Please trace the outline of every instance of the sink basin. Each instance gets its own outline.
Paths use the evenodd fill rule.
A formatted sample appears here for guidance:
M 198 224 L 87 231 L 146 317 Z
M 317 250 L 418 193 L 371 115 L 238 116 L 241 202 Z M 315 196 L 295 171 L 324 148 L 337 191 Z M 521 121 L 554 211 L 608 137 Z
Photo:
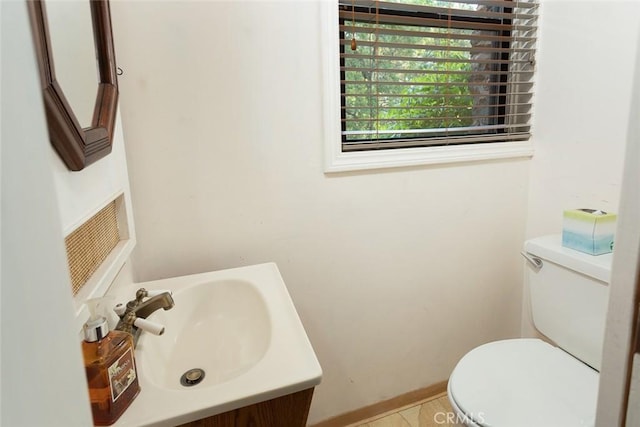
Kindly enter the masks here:
M 227 381 L 247 371 L 263 358 L 269 346 L 272 328 L 266 303 L 257 286 L 248 281 L 233 279 L 209 281 L 174 291 L 175 307 L 168 311 L 158 310 L 147 318 L 166 326 L 165 332 L 161 337 L 142 333 L 138 343 L 139 365 L 144 367 L 150 381 L 160 387 L 185 391 L 185 387 L 180 381 L 182 375 L 192 369 L 202 369 L 205 375 L 198 386 L 206 387 Z
M 158 310 L 147 319 L 165 326 L 165 333 L 159 337 L 142 331 L 135 354 L 141 392 L 114 426 L 174 426 L 307 389 L 319 384 L 322 372 L 281 276 L 275 264 L 270 263 L 142 283 L 121 285 L 108 292 L 122 302 L 132 298 L 138 288 L 143 287 L 149 290 L 167 289 L 172 291 L 175 306 L 168 311 Z M 195 369 L 205 373 L 196 384 L 182 385 L 181 376 Z

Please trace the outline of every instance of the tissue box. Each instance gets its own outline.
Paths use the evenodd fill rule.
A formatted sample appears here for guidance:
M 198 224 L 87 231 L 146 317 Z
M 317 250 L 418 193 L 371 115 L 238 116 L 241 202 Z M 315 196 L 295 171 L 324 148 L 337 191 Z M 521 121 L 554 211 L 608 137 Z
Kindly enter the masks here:
M 593 255 L 598 255 L 612 252 L 613 246 L 617 215 L 597 210 L 587 209 L 564 210 L 563 222 L 562 241 L 563 246 Z

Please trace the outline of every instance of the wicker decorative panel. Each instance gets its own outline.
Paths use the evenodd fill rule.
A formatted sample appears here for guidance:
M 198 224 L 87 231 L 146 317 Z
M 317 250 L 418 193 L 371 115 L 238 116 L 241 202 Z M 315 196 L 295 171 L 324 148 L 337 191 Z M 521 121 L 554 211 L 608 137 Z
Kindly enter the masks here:
M 117 217 L 116 203 L 114 200 L 66 237 L 65 241 L 69 268 L 74 296 L 80 290 L 121 239 L 119 233 Z

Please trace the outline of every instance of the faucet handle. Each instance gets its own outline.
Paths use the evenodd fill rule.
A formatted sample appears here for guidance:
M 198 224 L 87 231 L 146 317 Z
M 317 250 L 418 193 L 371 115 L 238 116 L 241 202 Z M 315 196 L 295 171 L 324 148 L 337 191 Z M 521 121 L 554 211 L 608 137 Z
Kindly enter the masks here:
M 136 296 L 135 300 L 138 304 L 141 303 L 144 298 L 147 297 L 148 293 L 148 291 L 144 288 L 139 288 L 136 292 Z
M 118 303 L 113 309 L 116 314 L 120 317 L 121 317 L 125 314 L 126 310 L 126 306 L 124 304 L 120 303 Z
M 151 333 L 155 335 L 162 335 L 165 330 L 164 326 L 154 322 L 144 319 L 140 318 L 136 318 L 133 324 L 138 328 L 147 332 Z
M 146 331 L 155 335 L 162 335 L 166 329 L 163 325 L 138 317 L 132 312 L 126 312 L 126 308 L 123 304 L 119 304 L 114 307 L 114 310 L 118 316 L 120 316 L 121 320 L 116 328 L 125 332 L 132 333 L 132 327 L 134 326 L 139 329 Z

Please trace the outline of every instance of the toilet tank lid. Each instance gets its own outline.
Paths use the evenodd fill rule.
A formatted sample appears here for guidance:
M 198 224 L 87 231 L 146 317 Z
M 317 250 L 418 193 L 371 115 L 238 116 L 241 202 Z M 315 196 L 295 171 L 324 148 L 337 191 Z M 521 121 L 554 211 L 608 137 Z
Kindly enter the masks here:
M 610 280 L 612 259 L 612 253 L 604 254 L 595 256 L 580 252 L 573 249 L 562 246 L 562 238 L 560 234 L 553 234 L 532 239 L 525 241 L 524 250 L 530 254 L 594 278 L 608 284 Z

